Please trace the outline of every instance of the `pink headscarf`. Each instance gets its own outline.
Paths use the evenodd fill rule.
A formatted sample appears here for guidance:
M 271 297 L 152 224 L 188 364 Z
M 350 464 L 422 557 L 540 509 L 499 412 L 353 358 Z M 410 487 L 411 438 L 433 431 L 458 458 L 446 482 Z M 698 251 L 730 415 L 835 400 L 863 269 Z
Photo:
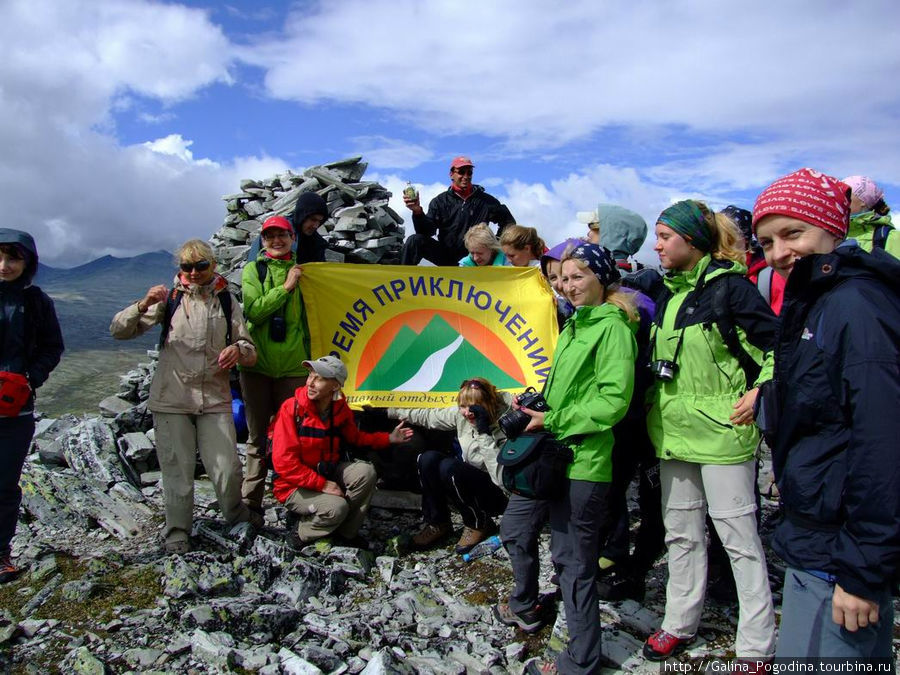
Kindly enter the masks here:
M 858 198 L 865 206 L 870 211 L 882 198 L 884 193 L 882 189 L 876 184 L 874 180 L 866 176 L 858 175 L 846 177 L 842 182 L 851 188 L 852 194 Z
M 752 225 L 755 234 L 758 222 L 766 216 L 776 214 L 794 218 L 823 229 L 841 239 L 845 238 L 848 230 L 850 209 L 847 185 L 828 175 L 805 167 L 779 179 L 766 188 L 758 197 L 754 206 Z

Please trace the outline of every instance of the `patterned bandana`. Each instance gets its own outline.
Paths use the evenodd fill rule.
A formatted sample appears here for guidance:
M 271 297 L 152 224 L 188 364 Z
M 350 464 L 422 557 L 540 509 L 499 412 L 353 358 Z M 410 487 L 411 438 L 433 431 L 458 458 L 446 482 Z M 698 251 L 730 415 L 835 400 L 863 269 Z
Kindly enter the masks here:
M 604 288 L 619 280 L 621 276 L 612 253 L 606 248 L 595 244 L 585 243 L 580 245 L 571 252 L 569 257 L 579 260 L 584 262 L 599 281 Z
M 870 177 L 855 175 L 844 179 L 841 181 L 851 188 L 853 196 L 856 196 L 870 211 L 883 197 L 883 190 Z
M 802 221 L 825 230 L 841 239 L 845 239 L 848 227 L 850 209 L 849 205 L 848 186 L 832 177 L 809 168 L 804 168 L 777 180 L 765 189 L 757 198 L 753 211 L 753 227 L 755 232 L 760 220 L 769 215 L 782 215 Z
M 683 200 L 676 203 L 664 210 L 660 215 L 657 221 L 669 227 L 684 238 L 695 247 L 705 253 L 710 251 L 713 246 L 713 234 L 705 217 L 698 203 L 693 200 Z

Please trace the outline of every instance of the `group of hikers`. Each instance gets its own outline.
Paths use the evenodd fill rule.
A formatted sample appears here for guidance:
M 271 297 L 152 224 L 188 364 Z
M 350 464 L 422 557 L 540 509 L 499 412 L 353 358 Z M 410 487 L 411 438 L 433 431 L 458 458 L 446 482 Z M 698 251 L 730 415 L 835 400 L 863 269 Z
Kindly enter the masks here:
M 451 162 L 449 187 L 423 209 L 417 195 L 405 194 L 415 230 L 402 247 L 402 264 L 538 266 L 554 293 L 560 335 L 543 394 L 545 409 L 531 407 L 474 372 L 460 385 L 456 404 L 442 409 L 386 409 L 384 431 L 362 431 L 342 392 L 348 369 L 335 355 L 313 356 L 300 284 L 304 262 L 324 261 L 325 241 L 317 231 L 330 214 L 317 193 L 301 193 L 291 219 L 273 215 L 262 224 L 260 253 L 242 269 L 243 312 L 216 269 L 215 252 L 202 240 L 187 241 L 176 253 L 178 268 L 173 287 L 156 286 L 112 319 L 111 335 L 126 340 L 161 325 L 159 360 L 149 395 L 165 503 L 164 549 L 173 554 L 189 552 L 197 452 L 211 481 L 224 519 L 262 527 L 268 471 L 274 469 L 273 496 L 291 512 L 302 544 L 327 537 L 336 544 L 367 547 L 360 533 L 378 478 L 374 465 L 346 452 L 347 446 L 367 450 L 411 443 L 415 428 L 446 432 L 416 456 L 424 522 L 411 541 L 420 550 L 439 545 L 452 533 L 451 508 L 459 512 L 464 526 L 454 550 L 463 554 L 498 531 L 511 563 L 515 588 L 492 609 L 499 622 L 530 632 L 541 629 L 550 614 L 539 591 L 539 534 L 549 522 L 554 579 L 562 599 L 570 641 L 554 661 L 531 660 L 526 673 L 596 673 L 604 665 L 598 600 L 643 599 L 645 578 L 662 552 L 668 553 L 665 617 L 642 647 L 645 658 L 662 661 L 692 643 L 699 628 L 708 581 L 729 565 L 739 607 L 734 653 L 753 669 L 765 669 L 774 657 L 834 656 L 891 659 L 893 621 L 892 596 L 900 577 L 900 355 L 900 247 L 881 189 L 867 176 L 838 179 L 807 168 L 794 172 L 764 188 L 750 211 L 732 205 L 717 213 L 698 200 L 682 200 L 661 211 L 654 226 L 661 273 L 634 262 L 648 229 L 637 212 L 607 203 L 580 215 L 586 234 L 548 247 L 535 229 L 517 224 L 508 208 L 472 182 L 474 165 L 466 156 Z M 10 373 L 26 380 L 27 398 L 14 414 L 0 407 L 0 435 L 6 448 L 0 499 L 0 582 L 18 572 L 9 554 L 21 497 L 18 482 L 34 429 L 33 394 L 59 360 L 64 346 L 50 299 L 31 283 L 38 263 L 34 240 L 24 232 L 0 229 L 1 405 Z M 511 410 L 526 415 L 526 432 L 546 431 L 572 451 L 565 488 L 552 498 L 538 499 L 508 492 L 497 457 L 508 437 L 498 420 Z M 771 546 L 787 564 L 778 638 L 765 554 L 758 530 L 758 454 L 763 436 L 771 451 L 781 515 Z M 237 367 L 248 426 L 245 464 L 238 458 L 229 375 Z M 626 491 L 636 479 L 641 523 L 632 537 Z

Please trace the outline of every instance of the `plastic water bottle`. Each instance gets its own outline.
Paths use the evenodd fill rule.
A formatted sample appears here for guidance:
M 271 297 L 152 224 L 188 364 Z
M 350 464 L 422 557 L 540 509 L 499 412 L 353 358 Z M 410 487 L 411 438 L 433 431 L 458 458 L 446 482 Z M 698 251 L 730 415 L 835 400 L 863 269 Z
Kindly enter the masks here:
M 490 555 L 501 547 L 502 543 L 498 535 L 495 535 L 475 545 L 469 552 L 462 554 L 463 561 L 467 563 L 482 557 Z

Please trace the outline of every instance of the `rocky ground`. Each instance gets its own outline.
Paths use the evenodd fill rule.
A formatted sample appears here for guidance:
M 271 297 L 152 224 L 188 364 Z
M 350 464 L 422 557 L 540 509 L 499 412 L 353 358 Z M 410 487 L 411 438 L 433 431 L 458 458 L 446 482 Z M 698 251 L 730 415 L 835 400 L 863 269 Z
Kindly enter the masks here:
M 153 471 L 143 472 L 141 490 L 129 483 L 116 449 L 133 458 L 141 454 L 115 438 L 116 421 L 92 418 L 43 423 L 24 477 L 24 513 L 13 552 L 26 570 L 16 581 L 0 588 L 0 664 L 13 673 L 299 673 L 520 673 L 528 657 L 557 651 L 567 638 L 563 615 L 531 637 L 497 623 L 489 608 L 512 588 L 508 561 L 502 551 L 468 564 L 452 552 L 453 539 L 431 552 L 410 552 L 406 543 L 419 524 L 414 494 L 381 491 L 363 533 L 372 545 L 372 552 L 329 546 L 295 547 L 283 508 L 271 501 L 264 530 L 255 535 L 245 524 L 229 529 L 218 517 L 213 491 L 204 477 L 197 481 L 194 551 L 182 556 L 162 554 L 158 537 L 162 519 L 161 490 Z M 645 662 L 639 654 L 643 639 L 660 624 L 664 601 L 665 565 L 659 562 L 649 578 L 645 602 L 602 603 L 604 651 L 613 666 L 627 672 L 658 672 L 659 665 Z M 737 606 L 708 602 L 697 645 L 681 658 L 730 655 Z M 544 590 L 550 595 L 549 531 L 541 539 Z M 774 589 L 780 587 L 781 571 L 774 555 L 770 562 Z

